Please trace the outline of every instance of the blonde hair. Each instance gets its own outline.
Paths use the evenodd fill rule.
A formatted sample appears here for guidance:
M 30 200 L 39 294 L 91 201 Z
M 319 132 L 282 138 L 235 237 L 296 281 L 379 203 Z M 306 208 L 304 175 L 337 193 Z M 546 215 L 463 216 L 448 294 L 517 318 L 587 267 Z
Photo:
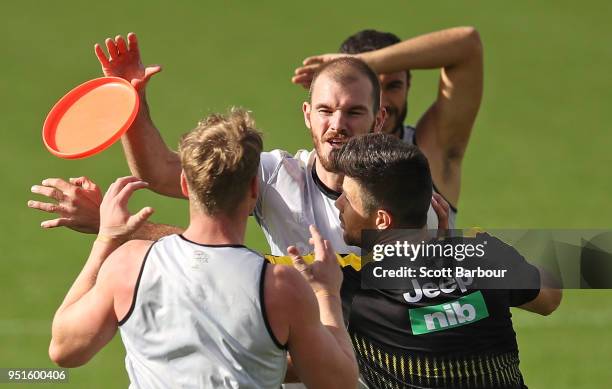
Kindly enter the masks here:
M 226 115 L 220 114 L 212 114 L 205 119 L 199 122 L 196 128 L 182 136 L 179 143 L 179 152 L 183 169 L 190 189 L 204 212 L 211 215 L 220 212 L 231 213 L 245 197 L 251 181 L 257 174 L 263 143 L 261 134 L 255 127 L 255 123 L 249 112 L 243 109 L 233 107 Z

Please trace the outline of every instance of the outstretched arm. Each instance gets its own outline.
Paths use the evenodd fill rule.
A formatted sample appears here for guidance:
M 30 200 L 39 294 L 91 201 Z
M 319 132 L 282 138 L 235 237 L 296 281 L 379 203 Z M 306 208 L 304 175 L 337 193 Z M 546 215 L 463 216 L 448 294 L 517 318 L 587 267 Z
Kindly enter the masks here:
M 108 37 L 105 42 L 108 53 L 108 58 L 99 44 L 95 44 L 95 53 L 101 65 L 104 75 L 123 78 L 132 83 L 139 93 L 141 105 L 138 114 L 133 124 L 122 138 L 122 143 L 128 164 L 132 174 L 150 183 L 151 190 L 164 195 L 180 198 L 184 198 L 180 188 L 180 160 L 177 154 L 166 145 L 158 130 L 152 122 L 146 97 L 146 85 L 150 78 L 162 69 L 158 65 L 144 67 L 141 61 L 137 38 L 134 33 L 129 33 L 126 40 L 121 36 L 117 36 L 114 40 Z
M 128 235 L 140 227 L 153 212 L 152 208 L 145 208 L 133 216 L 127 211 L 127 201 L 135 190 L 146 187 L 145 183 L 134 177 L 123 177 L 110 186 L 101 206 L 101 228 L 87 261 L 55 314 L 52 327 L 52 337 L 49 349 L 49 356 L 57 364 L 64 367 L 75 367 L 86 363 L 105 345 L 110 341 L 116 332 L 118 319 L 115 310 L 114 287 L 123 274 L 116 271 L 119 265 L 135 253 L 134 245 L 141 251 L 147 249 L 138 242 L 134 242 L 127 246 L 119 247 Z M 110 255 L 116 257 L 112 262 L 107 262 Z M 110 263 L 116 266 L 106 266 Z

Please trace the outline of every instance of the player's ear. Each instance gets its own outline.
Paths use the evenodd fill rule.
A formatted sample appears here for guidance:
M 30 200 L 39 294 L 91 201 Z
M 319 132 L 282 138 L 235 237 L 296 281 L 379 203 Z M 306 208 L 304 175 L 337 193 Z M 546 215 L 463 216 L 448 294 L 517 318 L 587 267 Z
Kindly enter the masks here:
M 189 191 L 186 177 L 184 171 L 185 170 L 181 170 L 180 180 L 181 190 L 183 195 L 187 198 L 189 198 Z
M 305 124 L 308 129 L 311 129 L 310 116 L 311 110 L 311 106 L 309 102 L 303 102 L 302 109 L 304 117 Z
M 382 129 L 386 119 L 387 119 L 388 114 L 385 108 L 381 106 L 376 114 L 374 126 L 373 131 L 375 133 L 382 132 Z
M 257 199 L 259 191 L 259 180 L 257 175 L 256 174 L 251 180 L 249 187 L 249 194 L 252 199 Z
M 376 215 L 375 220 L 376 229 L 381 230 L 388 229 L 392 227 L 393 219 L 392 215 L 387 211 L 383 209 L 380 209 L 376 211 Z

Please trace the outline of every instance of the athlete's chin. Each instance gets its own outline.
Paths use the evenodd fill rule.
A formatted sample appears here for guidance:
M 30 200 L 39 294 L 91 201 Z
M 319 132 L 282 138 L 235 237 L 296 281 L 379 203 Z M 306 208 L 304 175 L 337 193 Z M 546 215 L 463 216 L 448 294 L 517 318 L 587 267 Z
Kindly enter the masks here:
M 385 124 L 383 127 L 381 132 L 385 133 L 386 134 L 392 134 L 394 133 L 397 126 L 396 126 L 394 118 L 388 118 L 386 122 L 390 124 Z
M 334 172 L 335 170 L 335 159 L 338 152 L 338 148 L 331 148 L 328 150 L 318 150 L 317 156 L 322 165 L 327 171 Z
M 361 244 L 360 236 L 356 237 L 353 235 L 344 231 L 343 236 L 343 238 L 345 242 L 348 246 L 355 246 L 359 247 Z

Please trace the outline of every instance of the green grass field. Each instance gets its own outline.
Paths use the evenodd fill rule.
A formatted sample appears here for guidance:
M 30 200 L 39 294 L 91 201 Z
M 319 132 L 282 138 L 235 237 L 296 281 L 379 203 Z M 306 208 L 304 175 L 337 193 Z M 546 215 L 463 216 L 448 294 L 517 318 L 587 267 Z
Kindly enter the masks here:
M 305 56 L 334 51 L 345 36 L 365 27 L 392 31 L 404 38 L 449 26 L 474 25 L 479 29 L 485 46 L 485 96 L 465 161 L 458 225 L 503 228 L 610 228 L 612 183 L 608 169 L 612 164 L 612 132 L 607 130 L 611 103 L 610 84 L 612 3 L 604 1 L 471 2 L 421 2 L 389 1 L 382 3 L 343 1 L 277 2 L 215 2 L 185 1 L 170 8 L 168 2 L 48 2 L 25 0 L 2 3 L 0 31 L 4 41 L 0 70 L 0 113 L 3 139 L 0 161 L 3 188 L 0 199 L 4 207 L 0 250 L 0 367 L 51 367 L 47 352 L 52 316 L 85 259 L 93 237 L 62 229 L 43 232 L 38 226 L 46 215 L 26 208 L 30 186 L 49 176 L 74 177 L 85 174 L 104 186 L 128 172 L 119 144 L 88 160 L 66 161 L 54 157 L 45 150 L 39 135 L 45 115 L 59 97 L 74 86 L 101 73 L 92 46 L 108 36 L 135 30 L 139 35 L 144 62 L 164 64 L 164 71 L 152 80 L 148 93 L 154 120 L 171 146 L 204 115 L 237 104 L 251 109 L 265 133 L 266 148 L 310 149 L 310 139 L 299 110 L 306 93 L 289 82 L 292 72 Z M 547 318 L 516 311 L 514 321 L 519 340 L 524 375 L 531 388 L 607 388 L 612 384 L 612 334 L 611 291 L 568 291 L 559 310 Z M 70 384 L 61 387 L 88 388 L 127 387 L 128 381 L 123 365 L 124 350 L 118 337 L 85 367 L 71 370 Z M 186 225 L 187 203 L 138 192 L 132 202 L 133 210 L 149 204 L 156 209 L 153 221 Z M 410 100 L 409 122 L 415 122 L 435 97 L 437 72 L 415 72 Z M 249 228 L 248 244 L 266 252 L 266 241 L 253 223 Z

